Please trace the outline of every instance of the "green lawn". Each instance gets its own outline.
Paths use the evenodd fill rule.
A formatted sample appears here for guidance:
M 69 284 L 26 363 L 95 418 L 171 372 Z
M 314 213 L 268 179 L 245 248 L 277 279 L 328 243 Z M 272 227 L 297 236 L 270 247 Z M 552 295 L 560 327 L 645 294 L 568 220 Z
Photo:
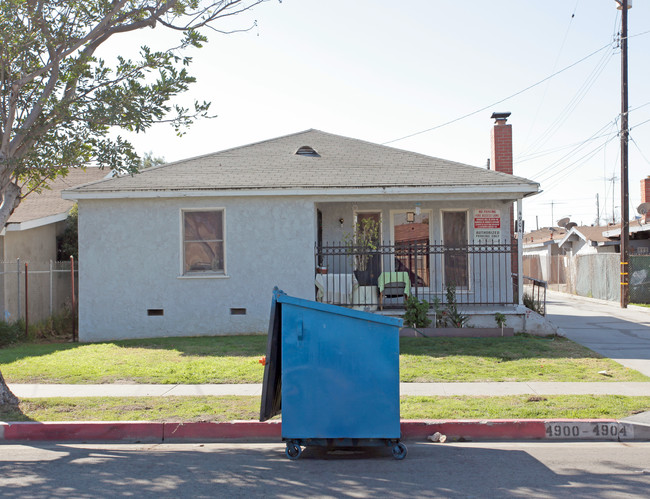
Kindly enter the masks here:
M 0 420 L 11 421 L 164 421 L 172 422 L 257 420 L 259 416 L 260 397 L 171 397 L 107 398 L 69 398 L 25 399 L 20 402 L 19 410 L 0 412 Z M 650 397 L 598 396 L 582 396 L 573 395 L 540 397 L 518 396 L 484 397 L 401 397 L 401 418 L 406 419 L 497 419 L 610 418 L 619 419 L 640 412 L 650 410 Z
M 214 383 L 261 383 L 263 376 L 263 366 L 258 362 L 266 349 L 266 336 L 247 336 L 167 338 L 86 344 L 26 344 L 0 349 L 0 370 L 8 383 L 121 383 L 197 384 Z M 646 376 L 622 366 L 564 338 L 541 338 L 520 335 L 508 338 L 401 338 L 400 375 L 403 382 L 508 381 L 650 381 Z M 606 371 L 608 375 L 604 376 L 598 371 Z

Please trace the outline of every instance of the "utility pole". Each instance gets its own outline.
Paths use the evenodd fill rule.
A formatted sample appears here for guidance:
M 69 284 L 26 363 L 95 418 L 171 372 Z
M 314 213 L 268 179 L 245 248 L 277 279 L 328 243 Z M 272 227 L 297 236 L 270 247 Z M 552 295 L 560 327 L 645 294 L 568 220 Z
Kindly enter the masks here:
M 629 137 L 628 114 L 628 69 L 627 48 L 628 36 L 627 32 L 628 10 L 631 6 L 630 0 L 616 0 L 621 10 L 621 88 L 621 204 L 621 236 L 620 253 L 621 275 L 620 304 L 621 308 L 627 308 L 629 297 L 629 277 L 628 273 L 629 247 L 629 210 L 628 187 L 628 143 Z
M 596 205 L 597 211 L 596 226 L 600 226 L 600 214 L 599 199 L 599 195 L 600 194 L 596 193 Z

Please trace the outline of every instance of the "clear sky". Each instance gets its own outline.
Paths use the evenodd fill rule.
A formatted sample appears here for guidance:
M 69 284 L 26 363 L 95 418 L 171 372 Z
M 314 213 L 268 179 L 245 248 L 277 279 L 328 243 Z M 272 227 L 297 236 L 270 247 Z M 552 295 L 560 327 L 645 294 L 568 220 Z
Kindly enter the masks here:
M 590 224 L 596 221 L 596 194 L 600 199 L 601 220 L 612 221 L 612 208 L 620 217 L 620 51 L 615 40 L 620 27 L 620 13 L 614 0 L 467 0 L 463 2 L 424 0 L 284 0 L 281 4 L 272 0 L 231 22 L 242 28 L 257 19 L 257 27 L 248 32 L 229 35 L 209 33 L 210 42 L 202 49 L 191 51 L 194 58 L 190 71 L 199 79 L 184 98 L 212 101 L 212 112 L 219 117 L 197 123 L 180 139 L 168 125 L 158 125 L 144 134 L 129 136 L 140 153 L 149 152 L 173 161 L 313 128 L 483 167 L 490 155 L 491 112 L 510 111 L 514 138 L 515 174 L 540 182 L 543 193 L 523 201 L 527 231 L 567 216 L 577 223 Z M 650 4 L 644 0 L 635 0 L 629 15 L 629 103 L 630 111 L 629 181 L 631 218 L 640 202 L 640 180 L 650 174 Z M 125 53 L 142 42 L 155 47 L 170 35 L 158 29 L 138 32 L 136 36 L 108 45 L 106 54 Z M 397 139 L 433 128 L 408 138 Z

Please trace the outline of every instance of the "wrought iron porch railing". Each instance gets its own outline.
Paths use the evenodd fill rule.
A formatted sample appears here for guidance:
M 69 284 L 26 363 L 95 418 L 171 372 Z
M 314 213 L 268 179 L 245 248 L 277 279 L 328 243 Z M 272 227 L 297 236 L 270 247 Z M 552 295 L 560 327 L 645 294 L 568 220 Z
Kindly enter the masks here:
M 412 295 L 432 303 L 436 299 L 445 304 L 450 287 L 455 293 L 457 303 L 465 305 L 503 305 L 517 303 L 517 243 L 505 242 L 493 244 L 474 243 L 462 246 L 450 246 L 443 244 L 413 243 L 379 244 L 372 248 L 336 243 L 327 243 L 315 248 L 316 277 L 315 282 L 316 299 L 325 302 L 371 310 L 387 308 L 403 308 L 406 297 Z

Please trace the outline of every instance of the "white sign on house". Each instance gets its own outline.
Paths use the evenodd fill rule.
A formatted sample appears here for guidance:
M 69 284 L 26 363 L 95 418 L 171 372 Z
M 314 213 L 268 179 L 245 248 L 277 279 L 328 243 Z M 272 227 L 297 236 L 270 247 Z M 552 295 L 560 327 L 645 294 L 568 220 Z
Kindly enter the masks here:
M 476 209 L 474 212 L 474 237 L 476 241 L 488 243 L 500 243 L 502 235 L 501 230 L 501 218 L 499 209 Z

